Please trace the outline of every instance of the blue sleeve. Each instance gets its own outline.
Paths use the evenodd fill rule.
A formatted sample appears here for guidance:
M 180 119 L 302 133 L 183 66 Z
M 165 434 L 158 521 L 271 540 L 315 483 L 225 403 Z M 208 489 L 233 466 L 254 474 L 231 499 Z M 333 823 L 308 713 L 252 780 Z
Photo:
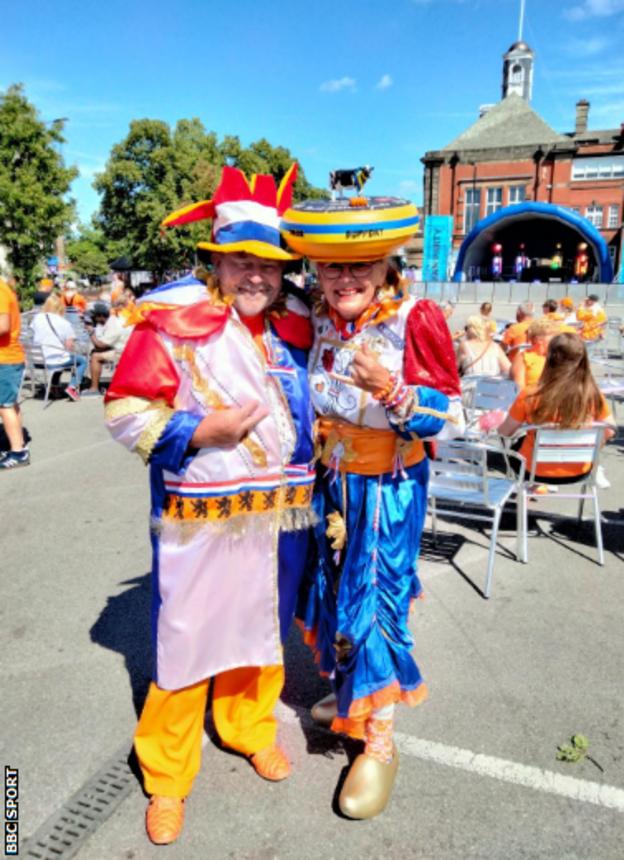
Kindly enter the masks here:
M 151 452 L 149 463 L 178 474 L 183 473 L 186 469 L 198 450 L 189 447 L 192 436 L 203 417 L 199 415 L 183 411 L 175 411 Z
M 387 416 L 393 428 L 402 438 L 410 441 L 415 438 L 424 439 L 434 436 L 441 431 L 446 421 L 449 405 L 449 397 L 434 389 L 424 386 L 409 386 L 415 397 L 413 407 L 409 409 L 406 417 L 395 413 L 391 410 L 387 410 Z M 428 411 L 426 412 L 414 411 L 414 406 Z

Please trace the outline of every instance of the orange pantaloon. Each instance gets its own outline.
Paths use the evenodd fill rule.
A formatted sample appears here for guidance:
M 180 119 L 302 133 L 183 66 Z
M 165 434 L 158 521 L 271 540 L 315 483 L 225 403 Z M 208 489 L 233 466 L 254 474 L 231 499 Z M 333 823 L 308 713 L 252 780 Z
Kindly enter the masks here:
M 146 793 L 184 798 L 190 792 L 201 763 L 202 736 L 210 678 L 188 687 L 178 690 L 164 690 L 151 683 L 134 738 L 135 749 L 143 775 Z M 260 667 L 243 667 L 221 673 L 214 677 L 212 716 L 215 727 L 224 745 L 248 756 L 275 744 L 277 724 L 273 712 L 284 685 L 284 665 Z

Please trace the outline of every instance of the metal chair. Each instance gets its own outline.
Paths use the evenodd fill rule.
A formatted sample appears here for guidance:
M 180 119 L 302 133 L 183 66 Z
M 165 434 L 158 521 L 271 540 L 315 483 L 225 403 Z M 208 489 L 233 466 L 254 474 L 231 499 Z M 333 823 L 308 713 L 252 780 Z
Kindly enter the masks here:
M 493 571 L 499 522 L 506 503 L 517 490 L 524 476 L 524 460 L 519 457 L 519 477 L 512 476 L 510 467 L 506 478 L 490 472 L 488 465 L 488 453 L 501 455 L 500 447 L 475 442 L 455 440 L 436 444 L 436 458 L 430 462 L 429 501 L 434 542 L 437 536 L 437 516 L 443 515 L 491 523 L 491 532 L 484 595 L 488 599 L 491 594 Z M 520 530 L 521 524 L 520 511 L 517 510 L 517 545 L 516 558 L 520 557 L 521 543 Z
M 514 381 L 505 377 L 477 376 L 462 380 L 462 396 L 466 417 L 467 435 L 474 435 L 479 417 L 486 412 L 497 410 L 507 412 L 513 403 L 518 393 L 518 387 Z
M 604 558 L 600 510 L 595 479 L 595 474 L 599 461 L 599 455 L 606 425 L 602 423 L 579 429 L 562 429 L 553 425 L 533 426 L 524 426 L 518 430 L 513 438 L 517 438 L 529 431 L 535 431 L 535 438 L 532 465 L 525 472 L 524 479 L 519 482 L 518 509 L 523 522 L 519 532 L 522 536 L 522 543 L 520 557 L 522 562 L 528 563 L 528 500 L 540 501 L 546 497 L 535 492 L 534 485 L 540 482 L 540 478 L 535 476 L 538 466 L 545 464 L 580 463 L 590 466 L 590 470 L 578 478 L 578 483 L 558 485 L 563 491 L 547 497 L 549 500 L 572 499 L 579 499 L 578 520 L 582 520 L 583 509 L 585 500 L 590 500 L 593 505 L 595 532 L 599 564 L 604 566 Z M 572 489 L 580 483 L 580 489 Z
M 40 385 L 44 390 L 43 409 L 50 405 L 50 393 L 54 378 L 58 373 L 59 377 L 65 370 L 75 373 L 75 354 L 70 353 L 74 361 L 72 365 L 61 368 L 50 364 L 46 360 L 42 348 L 31 341 L 22 341 L 25 353 L 25 371 L 22 385 L 29 384 L 32 397 L 35 397 L 37 385 Z

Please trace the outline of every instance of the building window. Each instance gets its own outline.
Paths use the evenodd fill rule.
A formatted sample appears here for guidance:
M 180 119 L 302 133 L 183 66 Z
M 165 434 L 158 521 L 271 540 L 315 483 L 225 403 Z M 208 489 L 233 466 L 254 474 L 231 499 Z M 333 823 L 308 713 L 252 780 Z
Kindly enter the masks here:
M 464 233 L 468 233 L 479 220 L 481 200 L 481 190 L 478 188 L 466 188 L 465 193 L 464 224 Z
M 487 188 L 486 207 L 486 216 L 494 213 L 502 207 L 502 194 L 503 190 L 502 187 Z
M 592 204 L 592 205 L 586 207 L 585 215 L 592 225 L 598 228 L 601 228 L 603 224 L 603 207 Z
M 520 64 L 517 63 L 513 65 L 511 72 L 511 82 L 517 84 L 522 83 L 524 76 L 523 69 Z
M 517 204 L 524 202 L 526 194 L 525 186 L 510 186 L 508 192 L 508 205 L 512 205 Z
M 624 177 L 624 155 L 617 155 L 613 156 L 576 158 L 573 162 L 572 171 L 572 181 L 601 180 L 619 179 Z
M 617 228 L 619 225 L 619 207 L 616 205 L 610 205 L 608 209 L 608 213 L 607 228 Z

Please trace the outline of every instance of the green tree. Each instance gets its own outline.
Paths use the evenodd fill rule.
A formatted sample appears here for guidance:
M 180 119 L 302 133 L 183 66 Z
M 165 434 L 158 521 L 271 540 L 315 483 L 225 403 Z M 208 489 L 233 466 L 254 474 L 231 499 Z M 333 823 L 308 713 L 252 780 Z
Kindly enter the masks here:
M 82 277 L 92 277 L 106 274 L 109 269 L 109 263 L 113 256 L 108 249 L 103 235 L 100 230 L 93 228 L 81 227 L 78 233 L 66 238 L 65 247 L 66 254 L 71 263 L 74 270 Z
M 208 236 L 210 228 L 204 223 L 163 231 L 159 225 L 165 215 L 178 208 L 211 197 L 217 186 L 223 164 L 228 163 L 240 168 L 249 176 L 255 173 L 270 173 L 279 182 L 295 159 L 285 147 L 274 147 L 264 138 L 244 148 L 237 136 L 227 136 L 219 143 L 214 132 L 207 132 L 200 119 L 179 120 L 173 131 L 162 121 L 146 119 L 133 121 L 126 139 L 114 146 L 104 171 L 96 177 L 94 187 L 102 196 L 100 209 L 96 221 L 107 241 L 118 243 L 121 252 L 130 257 L 136 266 L 153 272 L 157 279 L 168 269 L 183 268 L 192 262 L 197 241 Z M 325 194 L 322 190 L 313 188 L 300 169 L 294 199 Z
M 56 238 L 64 233 L 73 216 L 73 201 L 66 198 L 71 182 L 79 174 L 75 168 L 65 166 L 59 149 L 63 143 L 63 120 L 45 124 L 39 117 L 36 108 L 26 98 L 22 85 L 13 85 L 0 95 L 0 243 L 7 249 L 9 262 L 19 285 L 20 292 L 25 298 L 34 290 L 36 277 L 44 258 L 53 251 Z
M 193 228 L 162 231 L 159 226 L 163 218 L 179 206 L 196 178 L 194 170 L 203 143 L 197 121 L 178 123 L 173 135 L 169 126 L 162 121 L 144 119 L 131 122 L 129 133 L 122 142 L 114 146 L 104 171 L 95 178 L 94 186 L 102 195 L 100 210 L 96 220 L 107 240 L 117 242 L 138 268 L 149 270 L 159 277 L 169 268 L 179 268 L 187 265 L 194 245 Z

